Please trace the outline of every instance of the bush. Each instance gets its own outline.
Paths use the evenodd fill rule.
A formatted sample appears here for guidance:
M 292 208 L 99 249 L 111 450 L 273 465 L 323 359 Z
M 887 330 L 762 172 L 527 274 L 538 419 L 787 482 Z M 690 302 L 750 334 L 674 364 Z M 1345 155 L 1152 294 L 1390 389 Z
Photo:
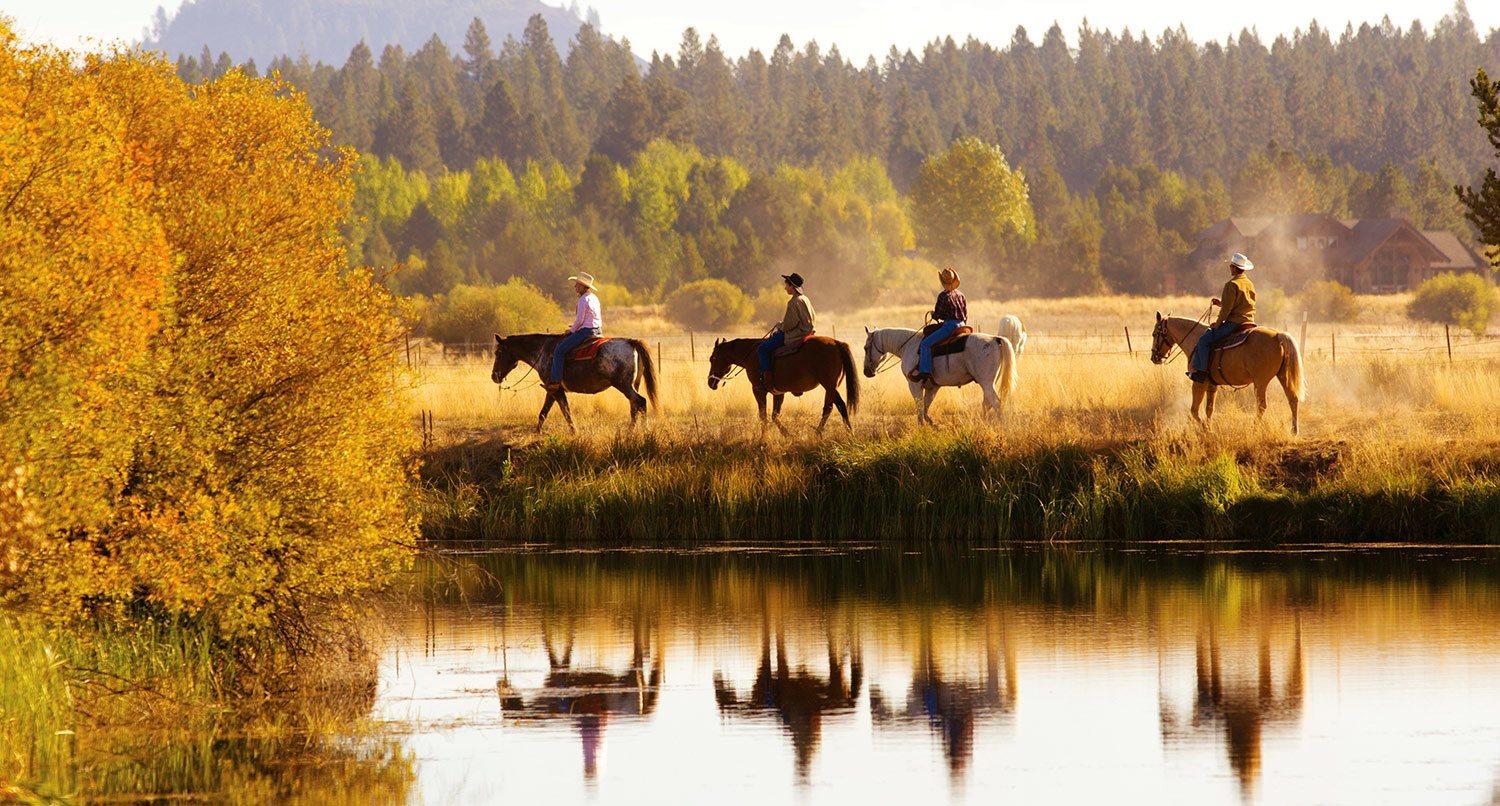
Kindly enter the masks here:
M 1351 289 L 1335 281 L 1325 281 L 1312 282 L 1304 289 L 1299 298 L 1310 319 L 1321 322 L 1351 322 L 1358 316 L 1359 307 Z
M 713 331 L 722 330 L 747 322 L 753 311 L 751 302 L 739 288 L 726 281 L 718 279 L 706 279 L 685 284 L 672 293 L 666 301 L 665 307 L 668 317 L 683 327 L 692 330 Z
M 641 296 L 631 291 L 619 283 L 596 283 L 596 294 L 600 300 L 602 306 L 606 308 L 629 307 L 642 304 Z
M 459 285 L 431 306 L 424 327 L 424 335 L 448 346 L 488 344 L 495 333 L 504 336 L 519 333 L 560 329 L 562 312 L 555 302 L 535 287 L 518 278 L 513 278 L 504 284 L 491 286 Z
M 1288 325 L 1292 307 L 1290 298 L 1281 288 L 1275 287 L 1258 293 L 1256 304 L 1257 310 L 1256 318 L 1259 322 L 1271 325 Z
M 1407 315 L 1413 319 L 1463 327 L 1477 334 L 1485 332 L 1497 304 L 1495 288 L 1480 275 L 1444 273 L 1420 284 L 1407 308 Z
M 349 270 L 338 230 L 350 203 L 351 153 L 334 148 L 304 101 L 283 84 L 232 73 L 205 86 L 188 86 L 159 58 L 118 52 L 78 64 L 52 52 L 17 50 L 0 26 L 0 165 L 33 167 L 0 175 L 0 319 L 0 603 L 55 622 L 187 618 L 225 640 L 246 639 L 271 628 L 287 639 L 307 638 L 317 618 L 363 600 L 405 564 L 415 528 L 408 505 L 410 429 L 395 351 L 401 332 L 390 296 L 366 272 Z

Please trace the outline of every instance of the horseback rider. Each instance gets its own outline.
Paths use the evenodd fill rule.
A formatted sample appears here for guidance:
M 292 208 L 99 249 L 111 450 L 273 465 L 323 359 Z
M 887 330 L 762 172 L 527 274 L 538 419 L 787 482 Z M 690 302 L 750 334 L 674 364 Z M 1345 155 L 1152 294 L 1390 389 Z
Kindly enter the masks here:
M 769 390 L 773 358 L 777 352 L 784 349 L 789 352 L 795 349 L 808 337 L 813 335 L 815 312 L 809 300 L 802 292 L 804 281 L 801 275 L 796 272 L 781 276 L 784 282 L 784 290 L 790 296 L 782 321 L 774 327 L 774 331 L 760 343 L 757 349 L 762 384 Z
M 1244 254 L 1235 253 L 1229 262 L 1230 278 L 1225 284 L 1221 292 L 1221 297 L 1211 300 L 1211 306 L 1220 306 L 1220 313 L 1215 323 L 1198 341 L 1191 357 L 1189 376 L 1194 382 L 1205 383 L 1211 381 L 1209 367 L 1213 346 L 1244 324 L 1253 323 L 1255 314 L 1255 290 L 1246 273 L 1254 268 L 1253 262 Z
M 595 292 L 594 277 L 585 271 L 568 278 L 578 296 L 575 319 L 553 351 L 547 381 L 543 386 L 549 391 L 560 391 L 563 387 L 563 369 L 568 354 L 592 339 L 600 336 L 602 331 L 602 317 L 600 300 Z
M 961 281 L 957 272 L 951 268 L 944 268 L 938 275 L 943 291 L 939 293 L 931 317 L 939 326 L 920 341 L 918 352 L 918 367 L 907 376 L 914 384 L 930 380 L 933 370 L 933 347 L 951 337 L 958 329 L 966 325 L 967 311 L 966 299 L 958 289 Z

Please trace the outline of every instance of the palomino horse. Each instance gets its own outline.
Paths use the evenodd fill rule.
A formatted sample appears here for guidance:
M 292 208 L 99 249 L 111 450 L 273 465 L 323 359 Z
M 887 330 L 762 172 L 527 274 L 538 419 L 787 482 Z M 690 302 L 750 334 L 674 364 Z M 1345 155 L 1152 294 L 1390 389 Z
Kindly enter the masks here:
M 729 377 L 732 366 L 742 367 L 750 380 L 764 430 L 766 423 L 766 395 L 772 393 L 774 400 L 771 420 L 784 435 L 789 432 L 778 420 L 785 393 L 801 394 L 822 385 L 825 392 L 824 405 L 817 431 L 821 433 L 833 408 L 837 408 L 846 426 L 851 430 L 850 416 L 858 410 L 859 384 L 849 344 L 826 337 L 810 335 L 794 353 L 775 359 L 772 371 L 775 390 L 770 393 L 762 381 L 756 349 L 761 340 L 752 338 L 717 340 L 710 357 L 709 388 L 714 390 Z M 839 394 L 837 387 L 841 378 L 846 382 L 847 400 Z
M 1222 353 L 1215 374 L 1224 384 L 1233 386 L 1254 385 L 1258 404 L 1258 416 L 1263 416 L 1267 408 L 1266 389 L 1273 378 L 1279 380 L 1287 397 L 1291 414 L 1291 428 L 1294 435 L 1299 432 L 1298 411 L 1303 392 L 1300 353 L 1291 335 L 1266 328 L 1258 328 L 1251 332 L 1244 343 Z M 1178 347 L 1189 357 L 1207 328 L 1197 321 L 1180 317 L 1163 317 L 1158 311 L 1153 332 L 1152 361 L 1156 364 L 1165 364 L 1174 345 Z M 1194 382 L 1192 389 L 1192 416 L 1201 426 L 1212 417 L 1217 387 L 1212 383 Z M 1205 417 L 1199 417 L 1199 406 L 1206 399 Z
M 592 358 L 578 361 L 570 360 L 564 365 L 563 389 L 548 392 L 539 414 L 536 429 L 540 431 L 554 403 L 559 407 L 570 429 L 576 431 L 565 393 L 597 394 L 611 388 L 619 390 L 630 403 L 632 425 L 647 409 L 647 399 L 635 390 L 643 381 L 652 407 L 657 406 L 656 371 L 648 347 L 636 339 L 609 338 Z M 493 382 L 500 385 L 518 363 L 525 363 L 541 374 L 549 365 L 553 351 L 563 336 L 556 334 L 527 334 L 504 337 L 496 334 L 495 356 L 491 376 Z
M 963 351 L 934 358 L 932 380 L 927 383 L 908 382 L 909 390 L 918 407 L 918 423 L 932 424 L 929 409 L 940 387 L 965 385 L 972 382 L 980 386 L 984 396 L 983 409 L 985 413 L 1001 414 L 1005 397 L 1014 392 L 1018 381 L 1016 354 L 1013 345 L 1007 339 L 992 335 L 975 333 L 968 335 Z M 900 356 L 900 369 L 904 376 L 917 366 L 921 331 L 902 328 L 867 329 L 864 369 L 866 377 L 874 377 L 885 355 Z

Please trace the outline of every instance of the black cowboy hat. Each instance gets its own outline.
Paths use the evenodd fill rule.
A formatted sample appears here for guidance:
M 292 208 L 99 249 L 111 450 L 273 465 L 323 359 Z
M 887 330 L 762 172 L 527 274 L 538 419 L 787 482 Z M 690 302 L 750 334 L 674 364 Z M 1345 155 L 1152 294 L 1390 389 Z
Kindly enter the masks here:
M 781 275 L 782 279 L 799 289 L 804 285 L 804 281 L 801 275 L 795 272 L 787 275 Z

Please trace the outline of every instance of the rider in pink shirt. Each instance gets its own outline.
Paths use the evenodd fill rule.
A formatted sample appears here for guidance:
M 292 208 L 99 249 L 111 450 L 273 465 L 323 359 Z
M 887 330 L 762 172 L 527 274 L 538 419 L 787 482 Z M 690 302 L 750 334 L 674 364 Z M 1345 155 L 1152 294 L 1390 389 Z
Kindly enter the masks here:
M 595 292 L 594 279 L 591 274 L 582 272 L 570 278 L 578 297 L 574 322 L 553 351 L 546 387 L 553 390 L 562 388 L 564 366 L 568 353 L 602 334 L 602 315 L 600 301 Z

